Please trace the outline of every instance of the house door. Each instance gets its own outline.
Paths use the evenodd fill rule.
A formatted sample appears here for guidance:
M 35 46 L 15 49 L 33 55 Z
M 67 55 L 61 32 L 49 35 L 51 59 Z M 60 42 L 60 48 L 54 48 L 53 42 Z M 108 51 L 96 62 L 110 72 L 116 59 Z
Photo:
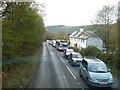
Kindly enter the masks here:
M 73 45 L 75 46 L 73 47 L 77 47 L 77 43 Z

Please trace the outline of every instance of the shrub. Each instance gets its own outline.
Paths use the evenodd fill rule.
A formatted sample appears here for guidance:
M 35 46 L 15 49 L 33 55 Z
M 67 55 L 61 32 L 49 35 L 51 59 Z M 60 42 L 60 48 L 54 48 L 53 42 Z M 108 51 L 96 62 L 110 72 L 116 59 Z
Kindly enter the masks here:
M 84 49 L 81 49 L 80 52 L 83 56 L 95 56 L 95 57 L 99 55 L 101 52 L 97 47 L 93 46 L 90 46 Z
M 104 62 L 110 66 L 118 67 L 116 66 L 118 66 L 117 62 L 118 64 L 118 56 L 114 54 L 104 53 L 105 54 L 101 54 L 97 57 L 99 58 L 104 61 Z
M 69 47 L 69 48 L 74 50 L 76 52 L 80 52 L 80 49 L 76 47 Z

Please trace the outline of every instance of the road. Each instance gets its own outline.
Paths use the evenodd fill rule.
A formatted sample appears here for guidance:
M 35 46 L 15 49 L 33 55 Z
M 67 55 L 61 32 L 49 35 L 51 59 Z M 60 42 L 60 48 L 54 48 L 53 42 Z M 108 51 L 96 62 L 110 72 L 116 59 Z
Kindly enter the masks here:
M 39 67 L 38 72 L 35 78 L 30 86 L 30 88 L 81 88 L 81 90 L 85 90 L 87 87 L 87 90 L 93 90 L 93 88 L 88 87 L 86 83 L 83 78 L 79 76 L 79 74 L 78 67 L 74 67 L 69 65 L 68 60 L 64 58 L 62 54 L 64 53 L 58 51 L 53 47 L 50 45 L 46 43 L 43 43 L 43 51 L 41 57 L 41 62 Z M 114 78 L 114 82 L 115 81 L 112 87 L 112 88 L 104 88 L 104 89 L 109 90 L 115 90 L 114 88 L 118 88 L 118 82 L 116 78 Z M 103 90 L 103 88 L 102 89 L 100 88 L 95 88 L 95 90 Z

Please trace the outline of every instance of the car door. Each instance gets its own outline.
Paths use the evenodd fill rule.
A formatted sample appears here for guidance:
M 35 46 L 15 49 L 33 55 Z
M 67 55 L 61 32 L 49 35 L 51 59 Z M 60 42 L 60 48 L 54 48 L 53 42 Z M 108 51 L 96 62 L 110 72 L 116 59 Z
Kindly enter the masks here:
M 72 56 L 72 52 L 69 56 L 69 63 L 71 63 Z
M 88 66 L 86 61 L 84 59 L 81 63 L 82 65 L 81 69 L 81 73 L 84 79 L 85 77 L 85 80 L 88 74 L 87 70 L 87 66 Z
M 63 53 L 63 56 L 66 57 L 66 49 Z

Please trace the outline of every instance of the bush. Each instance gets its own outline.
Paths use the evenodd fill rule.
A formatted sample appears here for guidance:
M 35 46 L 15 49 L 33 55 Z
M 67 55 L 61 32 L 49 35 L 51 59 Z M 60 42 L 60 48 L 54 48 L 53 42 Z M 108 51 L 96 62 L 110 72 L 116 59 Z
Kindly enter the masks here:
M 94 56 L 94 57 L 98 56 L 101 52 L 99 49 L 94 46 L 90 46 L 84 49 L 81 49 L 80 52 L 83 56 Z
M 105 54 L 101 54 L 97 57 L 100 59 L 104 61 L 111 70 L 113 75 L 119 78 L 118 76 L 120 75 L 118 75 L 120 72 L 118 69 L 120 67 L 118 63 L 120 62 L 118 59 L 118 55 L 107 53 L 103 53 Z
M 76 47 L 69 47 L 69 48 L 74 50 L 76 52 L 80 52 L 80 49 Z
M 32 6 L 28 4 L 30 3 L 25 3 L 21 2 L 21 4 L 16 4 L 10 7 L 13 8 L 13 13 L 14 11 L 12 19 L 8 19 L 8 18 L 3 19 L 2 26 L 2 38 L 3 44 L 2 48 L 3 52 L 2 51 L 3 63 L 5 59 L 10 59 L 11 61 L 15 59 L 14 58 L 22 56 L 31 56 L 37 53 L 38 50 L 39 52 L 40 47 L 42 44 L 44 36 L 45 30 L 44 23 L 42 18 L 35 10 L 30 7 Z M 11 15 L 11 12 L 9 12 L 8 15 Z M 18 21 L 21 20 L 23 21 Z
M 99 58 L 104 61 L 104 62 L 110 66 L 116 66 L 117 68 L 118 64 L 117 66 L 118 60 L 118 56 L 114 54 L 104 53 L 105 54 L 101 54 L 97 57 Z

